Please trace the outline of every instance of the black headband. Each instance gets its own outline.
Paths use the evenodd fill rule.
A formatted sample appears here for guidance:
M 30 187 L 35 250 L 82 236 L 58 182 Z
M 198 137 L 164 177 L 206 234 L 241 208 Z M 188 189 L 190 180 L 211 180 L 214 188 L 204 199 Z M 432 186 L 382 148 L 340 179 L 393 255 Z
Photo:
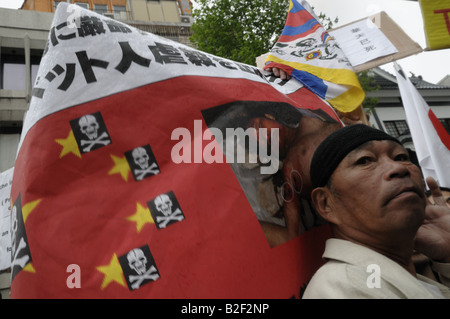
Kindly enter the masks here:
M 341 128 L 329 135 L 317 148 L 312 158 L 310 169 L 310 176 L 313 188 L 325 186 L 333 173 L 342 160 L 354 149 L 367 142 L 375 140 L 389 140 L 402 144 L 395 138 L 382 131 L 363 124 L 356 124 Z

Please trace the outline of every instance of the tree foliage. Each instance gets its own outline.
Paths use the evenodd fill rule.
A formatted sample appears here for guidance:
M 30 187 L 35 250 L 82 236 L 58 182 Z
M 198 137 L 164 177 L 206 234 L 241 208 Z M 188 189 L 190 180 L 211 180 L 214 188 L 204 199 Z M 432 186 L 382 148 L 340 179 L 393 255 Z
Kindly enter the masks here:
M 197 5 L 193 12 L 194 22 L 192 26 L 193 33 L 191 40 L 199 50 L 207 52 L 217 56 L 252 65 L 256 65 L 256 57 L 266 53 L 274 46 L 284 27 L 290 0 L 196 0 Z M 361 85 L 366 93 L 378 90 L 373 78 L 366 72 L 362 72 L 358 74 Z M 334 24 L 339 22 L 338 17 L 332 18 L 321 12 L 317 16 L 326 30 L 332 29 Z M 377 99 L 366 97 L 363 103 L 363 108 L 369 113 L 377 103 Z
M 362 87 L 366 94 L 366 96 L 362 104 L 363 109 L 366 113 L 370 113 L 374 110 L 375 106 L 379 103 L 377 98 L 367 96 L 368 91 L 369 92 L 375 92 L 379 90 L 379 84 L 378 86 L 375 79 L 369 70 L 368 70 L 357 73 L 358 77 L 358 78 Z
M 333 19 L 324 14 L 325 13 L 320 12 L 320 14 L 316 14 L 319 20 L 319 21 L 324 28 L 325 30 L 329 30 L 333 28 L 334 24 L 339 22 L 339 18 L 337 17 L 336 17 Z M 312 7 L 312 8 L 315 12 L 314 7 Z
M 196 45 L 198 49 L 215 55 L 251 65 L 255 65 L 255 58 L 269 51 L 274 45 L 282 31 L 285 23 L 289 2 L 288 0 L 196 0 L 197 6 L 193 11 L 194 22 L 192 28 L 193 34 L 190 40 Z

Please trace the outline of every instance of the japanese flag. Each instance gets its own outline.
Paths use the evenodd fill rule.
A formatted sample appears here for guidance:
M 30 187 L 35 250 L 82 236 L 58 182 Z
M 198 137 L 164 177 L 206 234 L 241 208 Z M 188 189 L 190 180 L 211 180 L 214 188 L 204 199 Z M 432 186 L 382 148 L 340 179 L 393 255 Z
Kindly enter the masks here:
M 431 109 L 397 63 L 395 65 L 396 75 L 406 115 L 419 163 L 425 178 L 430 176 L 436 179 L 441 186 L 446 187 L 450 187 L 450 136 Z

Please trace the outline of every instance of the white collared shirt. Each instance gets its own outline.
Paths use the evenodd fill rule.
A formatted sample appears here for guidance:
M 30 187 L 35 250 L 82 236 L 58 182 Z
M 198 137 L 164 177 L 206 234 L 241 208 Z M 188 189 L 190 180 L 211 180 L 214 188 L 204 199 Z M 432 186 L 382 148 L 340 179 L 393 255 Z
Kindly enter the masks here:
M 399 298 L 412 299 L 421 299 L 450 298 L 450 288 L 421 275 L 414 276 L 396 262 L 369 248 L 344 240 L 334 238 L 327 240 L 323 256 L 327 261 L 315 274 L 309 283 L 303 296 L 304 299 L 323 299 L 327 298 L 338 299 L 374 298 L 379 299 L 395 299 Z M 439 271 L 449 272 L 450 268 L 448 264 L 439 264 Z M 372 282 L 373 276 L 379 276 L 376 286 Z M 450 278 L 450 273 L 440 274 Z M 427 285 L 434 287 L 430 289 Z M 373 272 L 374 268 L 378 272 Z

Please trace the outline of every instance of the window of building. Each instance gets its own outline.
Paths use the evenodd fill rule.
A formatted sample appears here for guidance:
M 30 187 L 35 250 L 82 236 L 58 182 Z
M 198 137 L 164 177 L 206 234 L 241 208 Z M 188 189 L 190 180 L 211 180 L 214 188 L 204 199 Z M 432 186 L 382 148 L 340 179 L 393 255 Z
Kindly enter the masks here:
M 86 9 L 89 9 L 89 4 L 84 2 L 75 2 L 75 4 Z
M 404 120 L 398 120 L 396 121 L 384 121 L 384 125 L 388 134 L 396 138 L 402 135 L 410 134 L 409 133 L 409 128 L 406 121 Z
M 26 72 L 25 63 L 2 63 L 2 89 L 11 90 L 25 90 L 26 86 Z
M 24 49 L 16 48 L 1 48 L 2 52 L 0 59 L 0 89 L 9 90 L 26 90 L 26 69 Z M 31 80 L 31 87 L 33 87 L 37 74 L 42 54 L 42 50 L 32 50 L 30 62 Z
M 113 8 L 114 13 L 126 12 L 126 8 L 127 7 L 123 6 L 114 5 Z
M 94 11 L 100 14 L 108 13 L 108 9 L 107 5 L 99 4 L 94 4 Z
M 397 138 L 398 137 L 402 135 L 405 135 L 410 134 L 409 128 L 406 121 L 404 120 L 401 120 L 397 121 L 384 121 L 384 125 L 388 134 Z M 444 119 L 439 119 L 443 126 L 450 135 L 450 118 L 446 118 Z

